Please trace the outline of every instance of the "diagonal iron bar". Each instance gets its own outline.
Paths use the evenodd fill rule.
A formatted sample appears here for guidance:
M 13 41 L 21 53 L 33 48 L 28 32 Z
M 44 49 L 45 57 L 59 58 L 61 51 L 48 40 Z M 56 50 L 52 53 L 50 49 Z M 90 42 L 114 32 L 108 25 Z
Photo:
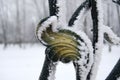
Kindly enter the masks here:
M 68 23 L 68 26 L 73 26 L 75 21 L 77 20 L 77 18 L 83 10 L 85 11 L 87 11 L 91 6 L 90 0 L 87 0 L 85 1 L 79 6 L 70 19 Z M 84 10 L 84 9 L 85 9 L 86 10 Z
M 112 0 L 113 2 L 119 5 L 120 5 L 120 0 Z
M 118 80 L 116 79 L 120 77 L 120 58 L 117 63 L 114 67 L 113 69 L 109 75 L 105 80 Z

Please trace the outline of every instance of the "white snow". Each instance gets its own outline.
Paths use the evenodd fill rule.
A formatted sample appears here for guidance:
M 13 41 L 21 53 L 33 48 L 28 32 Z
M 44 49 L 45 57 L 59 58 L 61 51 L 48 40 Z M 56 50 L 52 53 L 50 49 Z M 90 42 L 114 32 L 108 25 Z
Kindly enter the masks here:
M 110 44 L 115 44 L 116 45 L 120 44 L 120 38 L 114 33 L 110 27 L 104 25 L 104 33 L 106 33 L 110 39 L 112 43 Z
M 3 48 L 1 44 L 0 46 L 0 80 L 37 80 L 39 76 L 42 66 L 44 58 L 44 49 L 46 48 L 39 46 L 30 47 L 28 46 L 24 48 L 20 48 L 17 46 L 9 46 L 8 48 L 4 49 Z
M 58 9 L 59 11 L 57 15 L 58 17 L 58 26 L 63 27 L 65 27 L 67 25 L 66 18 L 66 10 L 67 12 L 66 7 L 66 0 L 59 0 L 57 1 L 57 5 L 59 8 Z
M 47 44 L 41 39 L 41 35 L 43 32 L 44 31 L 49 27 L 51 26 L 49 25 L 52 25 L 52 29 L 53 31 L 57 31 L 57 16 L 52 16 L 45 21 L 39 25 L 37 26 L 36 35 L 39 40 L 44 44 Z
M 110 73 L 112 69 L 119 59 L 120 57 L 119 50 L 120 52 L 120 47 L 116 46 L 113 46 L 112 48 L 112 52 L 109 52 L 108 50 L 108 46 L 104 46 L 106 47 L 103 47 L 102 57 L 100 65 L 98 69 L 98 75 L 96 80 L 105 80 L 105 79 L 109 73 Z
M 56 71 L 57 63 L 51 63 L 49 67 L 49 73 L 50 71 L 48 78 L 48 80 L 55 80 L 55 75 Z
M 3 45 L 0 45 L 0 80 L 38 80 L 40 73 L 41 70 L 43 65 L 45 55 L 44 53 L 45 47 L 40 45 L 26 45 L 22 48 L 21 48 L 18 46 L 9 46 L 5 49 L 4 50 Z M 110 54 L 108 51 L 108 46 L 105 46 L 103 49 L 101 62 L 99 67 L 98 70 L 98 74 L 96 80 L 105 80 L 105 79 L 110 72 L 112 68 L 113 68 L 117 61 L 120 57 L 119 51 L 120 53 L 120 47 L 116 46 L 114 46 L 112 47 L 112 51 Z M 56 75 L 56 79 L 54 80 L 76 80 L 75 75 L 75 71 L 73 66 L 72 63 L 66 64 L 64 64 L 60 62 L 59 63 L 57 67 Z
M 81 77 L 81 80 L 86 80 L 88 74 L 90 70 L 93 63 L 93 49 L 91 45 L 92 45 L 91 41 L 88 38 L 84 33 L 82 33 L 82 31 L 79 32 L 80 37 L 84 40 L 84 42 L 79 41 L 80 44 L 81 44 L 81 46 L 79 46 L 80 52 L 79 52 L 81 56 L 80 60 L 75 61 L 75 63 L 77 63 L 79 65 L 79 67 L 78 66 L 76 68 L 79 68 L 79 74 L 82 74 L 80 76 Z M 89 60 L 89 62 L 87 63 L 87 60 Z M 83 38 L 83 36 L 85 37 Z M 86 64 L 86 66 L 84 64 Z M 90 55 L 88 56 L 88 55 Z M 87 59 L 86 58 L 87 57 Z M 87 67 L 86 67 L 87 66 Z
M 117 80 L 120 80 L 120 77 L 118 77 Z
M 103 35 L 103 12 L 102 1 L 100 0 L 96 0 L 97 4 L 98 16 L 98 40 L 96 44 L 95 45 L 95 49 L 94 62 L 91 74 L 90 80 L 95 80 L 98 69 L 98 67 L 100 63 L 101 58 L 101 54 L 103 46 L 103 39 L 104 41 L 103 37 L 104 33 Z
M 83 8 L 79 14 L 76 18 L 78 19 L 76 20 L 75 21 L 73 27 L 77 29 L 83 29 L 83 22 L 85 18 L 88 11 L 86 11 L 90 9 Z

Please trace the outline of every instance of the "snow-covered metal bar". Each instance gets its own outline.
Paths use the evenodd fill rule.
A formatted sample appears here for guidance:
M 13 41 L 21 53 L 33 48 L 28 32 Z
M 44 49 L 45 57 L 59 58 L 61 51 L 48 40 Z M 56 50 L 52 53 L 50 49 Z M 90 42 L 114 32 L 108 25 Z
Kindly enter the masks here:
M 120 58 L 119 60 L 109 75 L 105 80 L 120 80 Z
M 109 26 L 107 26 L 103 25 L 104 29 L 103 28 L 104 34 L 104 36 L 105 40 L 109 42 L 110 44 L 115 45 L 120 45 L 120 39 L 112 30 Z M 112 0 L 113 2 L 119 4 L 120 6 L 120 0 Z
M 83 19 L 85 14 L 91 6 L 90 0 L 87 0 L 83 2 L 77 9 L 72 16 L 69 21 L 68 26 L 73 26 L 74 25 L 75 26 L 79 23 L 81 22 L 79 21 Z
M 93 50 L 94 56 L 94 62 L 92 66 L 92 68 L 87 78 L 87 80 L 95 80 L 96 74 L 97 74 L 98 66 L 100 61 L 102 48 L 103 46 L 103 29 L 102 31 L 103 27 L 103 14 L 102 9 L 103 11 L 102 7 L 101 3 L 102 4 L 101 0 L 91 0 L 91 4 L 92 8 L 91 12 L 93 23 L 93 44 L 94 52 Z
M 115 3 L 116 3 L 120 5 L 120 0 L 111 0 Z
M 55 31 L 57 31 L 57 26 L 56 28 L 57 24 L 57 17 L 55 16 L 51 16 L 49 17 L 48 17 L 42 20 L 38 25 L 36 31 L 36 35 L 38 39 L 43 45 L 47 46 L 47 42 L 46 44 L 42 39 L 42 35 L 43 31 L 45 31 L 49 26 L 50 28 L 50 24 L 52 26 L 52 30 Z
M 104 37 L 106 41 L 113 45 L 120 45 L 120 38 L 112 31 L 110 27 L 106 26 L 104 26 Z
M 66 0 L 49 0 L 49 8 L 50 16 L 57 16 L 58 18 L 58 26 L 63 27 L 65 26 L 66 22 L 66 5 L 65 7 L 66 3 Z
M 58 13 L 57 0 L 49 0 L 49 8 L 50 16 L 57 15 Z
M 40 24 L 38 25 L 36 33 L 38 38 L 42 43 L 43 44 L 47 46 L 46 52 L 47 51 L 49 51 L 49 49 L 47 43 L 45 43 L 46 37 L 42 39 L 42 33 L 44 33 L 43 36 L 45 36 L 46 34 L 47 38 L 50 30 L 52 33 L 57 32 L 54 34 L 60 33 L 60 30 L 64 32 L 61 32 L 65 34 L 64 35 L 70 36 L 74 36 L 72 40 L 77 42 L 78 43 L 77 46 L 75 46 L 79 52 L 77 53 L 80 53 L 79 59 L 72 60 L 75 67 L 76 73 L 76 79 L 79 80 L 95 80 L 95 77 L 97 73 L 98 65 L 100 60 L 102 47 L 103 45 L 103 34 L 105 38 L 105 39 L 115 44 L 117 44 L 120 42 L 118 37 L 114 34 L 110 28 L 103 25 L 103 19 L 102 4 L 101 0 L 87 0 L 80 5 L 71 18 L 68 24 L 69 27 L 66 27 L 66 19 L 65 0 L 49 0 L 50 12 L 50 17 L 47 18 L 40 22 Z M 83 19 L 86 12 L 87 11 L 88 11 L 90 7 L 92 7 L 91 12 L 93 23 L 93 40 L 92 44 L 91 42 L 87 35 L 80 29 L 77 28 L 79 27 L 78 25 L 82 19 Z M 42 72 L 40 77 L 39 80 L 54 80 L 55 73 L 57 62 L 53 62 L 47 55 L 51 55 L 46 53 L 46 57 Z M 55 39 L 53 36 L 51 39 Z M 64 31 L 68 31 L 66 32 L 65 33 Z M 110 36 L 111 34 L 112 36 L 112 37 Z M 52 51 L 49 52 L 53 53 L 52 52 Z M 60 37 L 59 35 L 58 37 Z M 94 47 L 94 51 L 93 49 Z M 70 27 L 71 26 L 73 27 Z
M 55 79 L 55 75 L 56 67 L 57 63 L 54 63 L 46 57 L 45 60 L 42 71 L 41 72 L 41 76 L 40 74 L 39 80 L 54 80 Z
M 46 28 L 52 26 L 53 31 L 56 31 L 54 29 L 58 28 L 57 27 L 57 17 L 59 17 L 58 13 L 59 15 L 59 8 L 57 4 L 57 0 L 49 0 L 49 7 L 50 17 L 46 18 L 39 23 L 37 28 L 36 33 L 37 37 L 42 44 L 47 46 L 47 44 L 43 41 L 41 36 L 44 30 L 46 30 Z M 52 62 L 46 55 L 44 65 L 42 71 L 40 75 L 39 80 L 54 80 L 55 79 L 55 75 L 56 67 L 57 63 L 56 62 Z
M 81 44 L 79 48 L 80 50 L 80 55 L 81 55 L 80 59 L 73 62 L 75 68 L 76 74 L 76 80 L 87 80 L 87 76 L 90 70 L 94 60 L 93 59 L 93 51 L 92 44 L 90 40 L 86 34 L 82 31 L 78 31 L 80 32 L 77 32 L 82 40 L 80 43 Z

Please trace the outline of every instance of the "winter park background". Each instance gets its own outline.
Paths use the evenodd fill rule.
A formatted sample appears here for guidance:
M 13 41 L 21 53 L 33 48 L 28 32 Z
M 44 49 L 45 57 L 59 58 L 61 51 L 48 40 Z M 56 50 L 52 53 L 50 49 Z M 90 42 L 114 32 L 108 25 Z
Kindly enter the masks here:
M 43 64 L 45 55 L 44 53 L 45 47 L 40 44 L 37 40 L 35 36 L 35 29 L 39 21 L 49 15 L 48 7 L 48 3 L 47 0 L 0 0 L 0 49 L 0 80 L 38 80 Z M 107 47 L 111 45 L 105 45 L 103 49 L 101 61 L 98 72 L 97 79 L 95 80 L 105 80 L 105 79 L 108 75 L 120 57 L 119 51 L 120 53 L 120 46 L 113 46 L 111 47 L 112 51 L 110 53 L 109 51 L 109 47 Z M 103 1 L 104 17 L 104 24 L 111 26 L 111 27 L 116 34 L 120 37 L 120 6 L 113 3 L 112 0 L 101 0 Z M 64 64 L 60 63 L 57 68 L 56 79 L 57 80 L 75 80 L 75 73 L 72 64 Z M 74 11 L 84 0 L 66 0 L 67 2 L 67 20 L 68 20 Z M 90 13 L 86 13 L 89 15 L 87 15 L 85 20 L 81 26 L 86 26 L 82 29 L 90 36 L 88 37 L 92 38 L 92 36 L 90 33 L 91 28 L 87 28 L 87 27 L 88 26 L 92 27 Z

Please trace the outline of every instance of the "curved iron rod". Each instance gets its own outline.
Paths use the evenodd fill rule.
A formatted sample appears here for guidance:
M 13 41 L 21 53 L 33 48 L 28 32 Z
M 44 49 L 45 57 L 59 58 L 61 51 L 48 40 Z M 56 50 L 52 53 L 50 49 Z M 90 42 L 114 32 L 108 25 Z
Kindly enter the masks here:
M 117 80 L 118 77 L 120 77 L 120 58 L 117 63 L 114 67 L 113 69 L 109 75 L 105 80 Z
M 54 71 L 55 73 L 56 67 L 55 63 L 54 63 L 48 59 L 48 58 L 46 55 L 43 67 L 40 75 L 39 80 L 51 80 L 49 78 L 56 75 L 52 74 Z M 56 15 L 57 17 L 58 11 L 57 0 L 48 0 L 49 2 L 49 8 L 50 16 Z M 50 17 L 46 18 L 42 21 L 41 22 L 41 23 L 47 20 L 47 19 Z M 53 69 L 55 70 L 52 70 Z M 51 74 L 53 75 L 50 75 Z M 53 78 L 53 80 L 54 80 L 54 79 Z
M 119 5 L 120 5 L 120 0 L 112 0 L 113 2 Z
M 75 66 L 76 74 L 76 80 L 80 80 L 79 67 L 78 63 L 73 62 L 74 68 Z
M 98 17 L 97 4 L 96 0 L 91 0 L 91 7 L 92 5 L 91 13 L 93 24 L 93 50 L 94 48 L 93 54 L 97 53 L 96 52 L 96 46 L 95 46 L 98 41 Z M 91 70 L 88 75 L 87 80 L 90 80 L 91 74 L 94 64 L 93 62 L 93 65 L 91 69 Z
M 90 0 L 87 0 L 85 1 L 79 6 L 70 19 L 68 23 L 68 26 L 70 26 L 74 25 L 74 23 L 77 19 L 77 18 L 80 14 L 83 9 L 84 9 L 88 10 L 91 6 Z
M 56 75 L 54 75 L 55 72 L 57 63 L 54 63 L 47 58 L 49 57 L 46 57 L 44 63 L 43 68 L 41 72 L 41 74 L 39 78 L 39 80 L 51 80 L 51 78 L 54 78 L 52 77 Z M 53 80 L 55 79 L 52 79 Z

